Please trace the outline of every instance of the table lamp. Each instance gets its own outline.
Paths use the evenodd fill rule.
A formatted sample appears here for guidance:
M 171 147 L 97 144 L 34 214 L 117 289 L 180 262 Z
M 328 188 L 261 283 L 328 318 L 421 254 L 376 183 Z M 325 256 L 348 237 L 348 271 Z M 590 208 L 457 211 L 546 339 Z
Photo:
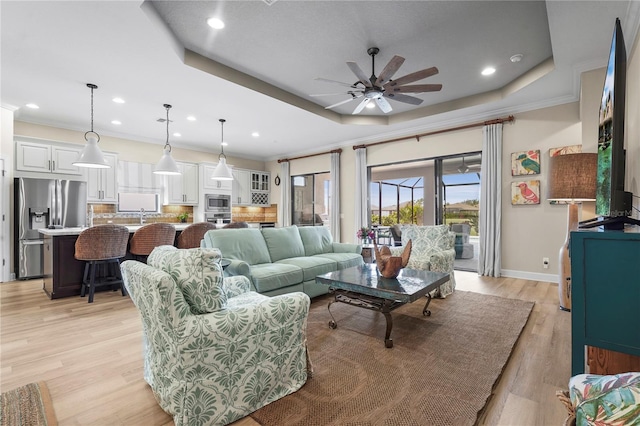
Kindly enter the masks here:
M 568 210 L 567 233 L 566 238 L 559 252 L 559 287 L 558 291 L 560 310 L 571 311 L 571 267 L 569 255 L 570 232 L 577 230 L 578 222 L 578 207 L 576 202 L 595 200 L 597 167 L 597 153 L 575 153 L 550 157 L 548 188 L 548 201 L 563 201 L 568 202 Z

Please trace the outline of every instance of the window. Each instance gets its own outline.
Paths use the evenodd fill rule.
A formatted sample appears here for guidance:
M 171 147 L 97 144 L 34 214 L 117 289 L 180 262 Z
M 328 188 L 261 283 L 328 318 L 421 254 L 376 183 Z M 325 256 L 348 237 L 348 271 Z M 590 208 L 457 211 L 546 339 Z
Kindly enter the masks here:
M 293 176 L 291 177 L 292 187 L 292 223 L 299 226 L 329 226 L 330 223 L 329 218 L 331 202 L 330 195 L 330 173 L 321 173 Z

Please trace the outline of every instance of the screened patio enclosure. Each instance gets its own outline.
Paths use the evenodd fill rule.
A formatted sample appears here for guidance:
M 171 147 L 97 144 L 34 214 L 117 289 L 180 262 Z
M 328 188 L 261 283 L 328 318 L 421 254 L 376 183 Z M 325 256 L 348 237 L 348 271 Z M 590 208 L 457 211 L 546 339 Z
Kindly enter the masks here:
M 393 245 L 394 241 L 389 228 L 396 224 L 409 224 L 426 225 L 447 224 L 456 234 L 456 269 L 477 271 L 478 248 L 479 244 L 478 220 L 480 200 L 480 173 L 481 153 L 468 153 L 468 154 L 437 158 L 384 166 L 373 166 L 369 168 L 370 225 L 376 231 L 377 243 Z

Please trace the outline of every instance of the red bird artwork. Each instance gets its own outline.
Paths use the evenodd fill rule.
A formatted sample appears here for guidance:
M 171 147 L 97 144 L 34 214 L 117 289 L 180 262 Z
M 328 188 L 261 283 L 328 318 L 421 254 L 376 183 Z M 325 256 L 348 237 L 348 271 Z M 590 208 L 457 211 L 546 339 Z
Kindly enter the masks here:
M 539 198 L 534 191 L 531 190 L 525 182 L 522 182 L 517 185 L 523 198 L 529 203 L 534 204 L 538 204 L 539 202 Z

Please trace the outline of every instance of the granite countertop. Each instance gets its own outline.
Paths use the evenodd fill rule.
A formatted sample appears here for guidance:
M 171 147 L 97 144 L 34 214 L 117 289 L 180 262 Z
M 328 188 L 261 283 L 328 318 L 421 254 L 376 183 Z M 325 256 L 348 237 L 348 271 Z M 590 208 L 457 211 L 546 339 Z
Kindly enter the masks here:
M 59 236 L 78 235 L 84 230 L 88 228 L 84 227 L 71 227 L 73 228 L 53 229 L 40 229 L 38 230 L 40 234 L 52 236 Z M 175 227 L 177 231 L 181 231 L 185 229 L 191 223 L 172 223 Z M 142 227 L 144 225 L 123 225 L 132 233 Z

